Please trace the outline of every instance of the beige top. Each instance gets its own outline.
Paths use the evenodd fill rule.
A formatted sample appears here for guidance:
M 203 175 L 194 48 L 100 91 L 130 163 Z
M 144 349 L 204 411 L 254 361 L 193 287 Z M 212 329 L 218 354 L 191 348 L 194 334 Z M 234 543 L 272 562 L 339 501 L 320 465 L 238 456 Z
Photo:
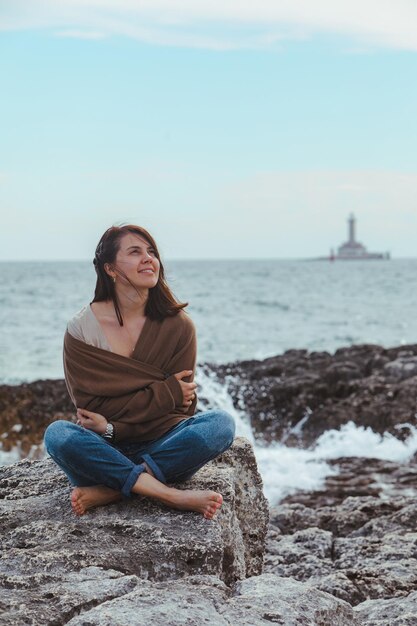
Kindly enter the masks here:
M 112 351 L 110 346 L 100 324 L 94 314 L 90 305 L 86 305 L 68 322 L 67 329 L 71 336 L 89 345 L 105 350 Z

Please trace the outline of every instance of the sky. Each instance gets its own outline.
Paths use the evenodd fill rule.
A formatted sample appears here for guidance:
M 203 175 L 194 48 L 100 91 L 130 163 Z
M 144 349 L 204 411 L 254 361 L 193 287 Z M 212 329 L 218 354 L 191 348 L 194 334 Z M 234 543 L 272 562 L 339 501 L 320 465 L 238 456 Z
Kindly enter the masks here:
M 352 211 L 357 219 L 357 237 L 371 251 L 390 251 L 393 257 L 417 257 L 417 3 L 413 0 L 266 0 L 250 1 L 163 0 L 0 0 L 0 260 L 90 259 L 102 232 L 112 224 L 137 223 L 150 230 L 166 259 L 231 258 L 307 258 L 326 255 L 347 239 L 347 218 Z

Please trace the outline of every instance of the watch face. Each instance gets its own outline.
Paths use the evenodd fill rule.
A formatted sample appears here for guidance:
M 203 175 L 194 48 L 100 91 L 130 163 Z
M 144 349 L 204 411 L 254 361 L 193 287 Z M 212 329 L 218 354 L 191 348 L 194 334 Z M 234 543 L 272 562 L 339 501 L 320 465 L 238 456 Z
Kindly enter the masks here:
M 109 423 L 108 423 L 104 434 L 103 435 L 104 438 L 108 439 L 112 439 L 113 437 L 114 432 L 114 428 L 113 424 Z

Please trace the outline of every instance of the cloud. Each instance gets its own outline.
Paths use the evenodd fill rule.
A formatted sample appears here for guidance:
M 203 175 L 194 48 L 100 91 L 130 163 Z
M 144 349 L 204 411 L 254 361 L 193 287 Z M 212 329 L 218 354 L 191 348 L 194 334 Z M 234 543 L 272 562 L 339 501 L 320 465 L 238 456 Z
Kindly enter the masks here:
M 50 29 L 77 34 L 71 36 L 88 37 L 89 33 L 111 36 L 116 35 L 130 37 L 149 43 L 217 49 L 250 48 L 267 48 L 287 39 L 302 39 L 319 34 L 335 34 L 353 38 L 359 43 L 358 50 L 379 46 L 401 49 L 417 50 L 417 3 L 413 0 L 309 0 L 233 0 L 226 2 L 221 0 L 32 0 L 3 0 L 0 12 L 0 30 L 15 30 L 39 28 Z

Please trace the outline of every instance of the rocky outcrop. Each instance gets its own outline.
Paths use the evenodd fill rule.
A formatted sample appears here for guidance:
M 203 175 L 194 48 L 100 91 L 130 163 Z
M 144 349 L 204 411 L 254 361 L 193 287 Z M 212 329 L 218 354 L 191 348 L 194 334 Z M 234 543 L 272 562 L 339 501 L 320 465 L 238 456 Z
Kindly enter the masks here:
M 410 432 L 409 425 L 417 426 L 416 412 L 417 400 L 417 345 L 386 349 L 375 345 L 359 345 L 337 350 L 334 355 L 324 352 L 309 352 L 305 350 L 290 350 L 281 355 L 260 361 L 252 360 L 223 365 L 207 365 L 201 366 L 226 384 L 235 406 L 249 415 L 255 436 L 260 440 L 268 442 L 279 440 L 291 446 L 310 446 L 325 430 L 338 428 L 352 420 L 357 426 L 368 426 L 378 433 L 389 432 L 399 439 L 406 439 Z M 47 425 L 56 419 L 70 419 L 74 411 L 63 380 L 43 380 L 16 386 L 0 385 L 0 425 L 3 452 L 15 450 L 20 457 L 39 458 L 42 454 L 42 436 Z M 204 388 L 199 395 L 204 406 Z
M 143 498 L 137 498 L 93 510 L 81 518 L 74 517 L 69 506 L 69 487 L 65 478 L 50 460 L 26 461 L 0 469 L 2 558 L 0 568 L 0 624 L 19 626 L 92 625 L 120 626 L 201 624 L 254 626 L 275 623 L 283 625 L 359 626 L 351 605 L 328 593 L 309 587 L 302 582 L 262 573 L 268 511 L 251 446 L 246 440 L 238 439 L 230 450 L 198 472 L 186 487 L 218 489 L 224 495 L 224 504 L 216 519 L 210 521 L 197 514 L 172 510 Z
M 415 619 L 417 615 L 417 533 L 416 529 L 417 509 L 417 464 L 404 465 L 371 459 L 352 458 L 335 460 L 340 471 L 338 475 L 329 477 L 323 490 L 319 492 L 303 492 L 290 497 L 272 510 L 265 562 L 265 571 L 284 577 L 292 577 L 312 587 L 329 593 L 350 603 L 365 626 L 387 626 L 417 623 L 400 619 L 402 609 L 406 613 L 412 611 Z
M 324 352 L 309 352 L 305 350 L 289 350 L 282 355 L 259 361 L 246 361 L 220 366 L 205 366 L 221 380 L 225 382 L 236 407 L 249 414 L 255 435 L 258 439 L 268 442 L 280 440 L 288 445 L 308 446 L 315 442 L 322 433 L 329 429 L 338 429 L 351 420 L 358 426 L 368 426 L 378 433 L 389 432 L 399 439 L 406 439 L 410 432 L 409 426 L 397 427 L 405 424 L 417 426 L 416 412 L 417 400 L 417 345 L 387 349 L 374 345 L 358 345 L 337 350 L 334 355 Z
M 268 516 L 268 507 L 262 491 L 262 483 L 250 443 L 238 438 L 230 450 L 201 470 L 186 486 L 203 489 L 216 489 L 224 495 L 224 505 L 216 520 L 210 522 L 197 513 L 175 511 L 146 499 L 137 497 L 109 506 L 99 508 L 78 519 L 73 515 L 69 502 L 70 489 L 67 480 L 51 460 L 33 461 L 26 460 L 0 470 L 2 557 L 0 570 L 3 593 L 2 608 L 9 615 L 10 623 L 28 623 L 19 620 L 31 606 L 38 607 L 33 614 L 33 624 L 60 623 L 56 615 L 62 620 L 76 610 L 78 594 L 73 600 L 68 599 L 68 612 L 61 607 L 61 594 L 53 590 L 70 588 L 78 571 L 90 581 L 91 590 L 99 588 L 103 577 L 103 593 L 100 602 L 119 593 L 118 589 L 130 590 L 133 577 L 160 581 L 198 574 L 212 575 L 230 585 L 241 579 L 261 573 Z M 46 620 L 45 605 L 39 598 L 50 599 L 50 616 Z M 87 593 L 82 602 L 92 602 Z

